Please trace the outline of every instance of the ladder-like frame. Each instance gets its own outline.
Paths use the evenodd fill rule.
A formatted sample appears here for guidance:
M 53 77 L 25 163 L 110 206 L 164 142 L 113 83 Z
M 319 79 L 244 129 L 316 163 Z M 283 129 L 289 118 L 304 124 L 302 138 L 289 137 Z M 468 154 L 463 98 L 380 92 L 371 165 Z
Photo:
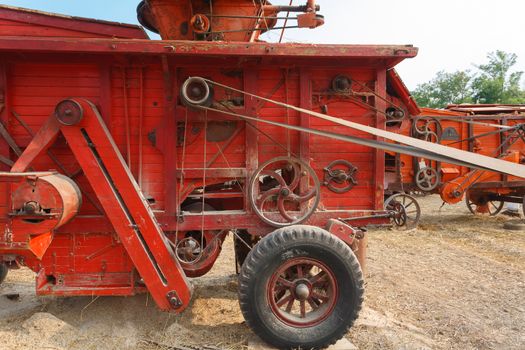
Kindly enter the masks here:
M 180 312 L 189 304 L 191 297 L 190 285 L 169 243 L 142 193 L 125 162 L 95 105 L 86 99 L 70 99 L 60 103 L 55 114 L 44 124 L 12 168 L 11 172 L 26 172 L 34 159 L 46 152 L 56 139 L 58 135 L 62 133 L 94 191 L 115 231 L 156 303 L 163 310 Z M 58 108 L 62 105 L 67 108 Z

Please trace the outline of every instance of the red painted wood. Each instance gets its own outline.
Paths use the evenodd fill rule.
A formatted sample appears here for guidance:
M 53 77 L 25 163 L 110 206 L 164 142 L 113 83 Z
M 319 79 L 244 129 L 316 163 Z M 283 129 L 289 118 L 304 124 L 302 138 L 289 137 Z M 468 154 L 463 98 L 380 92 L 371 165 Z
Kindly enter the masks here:
M 0 37 L 0 53 L 8 74 L 10 110 L 17 112 L 35 132 L 44 126 L 58 102 L 66 98 L 89 98 L 99 109 L 105 122 L 96 125 L 87 120 L 84 126 L 93 137 L 121 194 L 136 193 L 136 187 L 119 156 L 127 151 L 125 111 L 127 106 L 130 130 L 131 168 L 136 174 L 138 166 L 138 144 L 143 143 L 143 171 L 142 192 L 154 202 L 151 207 L 160 227 L 170 236 L 174 231 L 247 229 L 253 235 L 264 235 L 274 230 L 250 212 L 248 200 L 240 196 L 257 166 L 268 159 L 289 154 L 301 156 L 312 166 L 322 182 L 325 167 L 334 160 L 346 159 L 358 167 L 358 185 L 348 193 L 336 194 L 321 186 L 321 209 L 307 223 L 323 227 L 329 219 L 365 215 L 377 207 L 382 184 L 377 173 L 383 169 L 375 151 L 365 147 L 280 129 L 259 122 L 240 131 L 221 152 L 224 141 L 204 143 L 204 115 L 181 104 L 178 100 L 180 86 L 188 76 L 204 76 L 236 88 L 318 111 L 327 103 L 331 115 L 369 125 L 378 124 L 378 115 L 365 106 L 337 97 L 327 97 L 334 77 L 342 73 L 384 94 L 386 80 L 376 72 L 384 71 L 402 59 L 415 56 L 417 49 L 403 46 L 365 46 L 246 43 L 198 42 L 73 38 Z M 165 295 L 169 288 L 184 290 L 185 284 L 176 263 L 165 248 L 157 226 L 152 250 L 171 278 L 167 287 L 155 283 L 140 244 L 124 239 L 133 233 L 112 197 L 107 181 L 89 153 L 77 128 L 71 127 L 53 143 L 50 148 L 72 174 L 83 168 L 86 175 L 76 175 L 75 180 L 85 193 L 90 193 L 103 204 L 106 212 L 102 215 L 85 199 L 80 213 L 74 220 L 58 229 L 42 261 L 28 258 L 24 262 L 38 273 L 38 294 L 71 295 L 130 295 L 145 290 L 138 282 L 140 274 L 162 308 L 167 308 Z M 230 106 L 233 110 L 260 118 L 363 137 L 369 136 L 350 130 L 344 130 L 329 123 L 246 97 L 240 106 Z M 197 189 L 203 185 L 203 162 L 213 160 L 206 170 L 206 185 L 215 186 L 238 179 L 244 187 L 222 191 L 206 188 L 206 200 L 217 210 L 204 216 L 198 214 L 181 216 L 177 199 L 202 200 Z M 27 148 L 32 139 L 9 113 L 4 114 L 10 131 L 20 147 Z M 141 109 L 139 68 L 144 71 L 143 138 L 139 139 L 138 125 Z M 34 170 L 49 170 L 57 167 L 48 157 L 32 158 Z M 132 202 L 133 214 L 147 219 L 144 204 L 135 198 Z M 218 113 L 208 113 L 208 121 L 236 121 L 238 127 L 245 123 Z M 184 158 L 180 129 L 187 115 L 189 124 Z M 222 102 L 241 95 L 215 89 L 215 99 Z M 48 36 L 53 30 L 39 28 L 46 24 L 34 22 L 30 30 Z M 0 30 L 9 31 L 13 26 L 0 16 Z M 366 219 L 354 224 L 383 223 L 388 219 Z M 76 22 L 84 34 L 90 26 L 81 20 Z M 65 35 L 70 29 L 58 26 L 54 34 Z M 103 281 L 96 287 L 92 286 L 95 279 Z M 122 67 L 127 71 L 125 86 Z M 113 139 L 114 145 L 108 143 L 105 137 Z M 26 25 L 17 23 L 18 30 Z
M 138 26 L 78 17 L 73 17 L 20 8 L 7 6 L 0 6 L 0 35 L 12 35 L 48 36 L 95 37 L 109 37 L 147 39 L 147 35 L 142 28 Z

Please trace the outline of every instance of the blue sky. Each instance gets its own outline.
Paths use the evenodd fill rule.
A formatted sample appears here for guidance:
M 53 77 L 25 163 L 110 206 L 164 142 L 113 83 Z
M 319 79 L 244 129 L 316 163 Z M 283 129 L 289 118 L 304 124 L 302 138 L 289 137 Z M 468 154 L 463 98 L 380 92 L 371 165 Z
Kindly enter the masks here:
M 421 49 L 417 58 L 402 63 L 397 69 L 411 90 L 418 84 L 430 80 L 438 70 L 453 71 L 473 68 L 473 63 L 483 63 L 488 52 L 499 49 L 518 54 L 519 58 L 517 69 L 525 71 L 525 47 L 523 43 L 525 4 L 524 0 L 321 0 L 317 0 L 326 19 L 326 26 L 313 30 L 288 30 L 285 35 L 286 40 L 291 41 L 319 43 L 364 44 L 412 44 Z M 24 7 L 72 15 L 131 23 L 136 23 L 135 9 L 139 0 L 18 0 L 4 1 L 0 0 L 0 4 Z M 272 0 L 274 4 L 288 4 L 288 0 Z M 269 41 L 275 40 L 276 34 L 268 36 Z M 304 0 L 294 0 L 295 4 L 304 3 Z

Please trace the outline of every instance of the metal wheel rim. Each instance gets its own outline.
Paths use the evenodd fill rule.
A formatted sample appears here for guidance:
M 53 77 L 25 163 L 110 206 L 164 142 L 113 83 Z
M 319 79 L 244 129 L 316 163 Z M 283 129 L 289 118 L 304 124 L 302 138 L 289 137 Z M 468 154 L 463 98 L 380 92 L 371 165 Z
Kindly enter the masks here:
M 387 199 L 385 203 L 385 209 L 390 211 L 389 207 L 395 202 L 400 203 L 403 207 L 406 218 L 404 226 L 408 229 L 416 228 L 420 220 L 421 214 L 421 209 L 417 200 L 413 197 L 409 195 L 405 194 L 396 194 Z M 410 215 L 414 213 L 416 215 Z M 397 221 L 394 219 L 395 223 Z
M 279 267 L 272 275 L 268 283 L 267 292 L 268 301 L 272 312 L 277 318 L 286 324 L 296 327 L 312 327 L 320 323 L 330 316 L 336 305 L 338 296 L 338 288 L 337 281 L 333 272 L 328 266 L 317 260 L 309 258 L 303 257 L 289 260 Z M 296 291 L 300 285 L 308 287 L 309 294 L 306 299 L 299 297 Z M 313 268 L 318 268 L 320 271 L 314 275 L 309 275 Z M 298 307 L 299 311 L 299 315 L 294 314 Z M 319 293 L 322 288 L 324 294 Z
M 417 186 L 420 190 L 428 192 L 434 190 L 438 186 L 440 181 L 438 172 L 434 168 L 426 167 L 419 170 L 415 177 Z M 427 176 L 427 172 L 431 171 L 431 175 L 430 180 Z M 428 182 L 428 186 L 424 185 Z
M 466 203 L 467 207 L 472 214 L 476 215 L 480 215 L 487 214 L 490 216 L 495 216 L 499 214 L 502 210 L 505 204 L 505 202 L 501 201 L 487 201 L 487 203 L 482 204 L 478 204 L 470 199 L 470 198 L 467 194 L 466 199 Z M 488 205 L 488 213 L 485 213 L 477 211 L 477 207 L 481 206 L 482 205 Z M 497 205 L 493 204 L 495 203 L 500 203 Z M 492 208 L 495 210 L 491 211 L 491 209 Z

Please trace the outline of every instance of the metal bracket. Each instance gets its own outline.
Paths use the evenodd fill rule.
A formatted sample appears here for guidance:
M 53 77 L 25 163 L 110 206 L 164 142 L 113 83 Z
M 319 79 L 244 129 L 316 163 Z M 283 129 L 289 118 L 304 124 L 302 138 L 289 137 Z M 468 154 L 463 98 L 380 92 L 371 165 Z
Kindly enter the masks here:
M 358 183 L 354 176 L 358 170 L 358 168 L 354 166 L 349 162 L 343 159 L 334 161 L 324 168 L 325 175 L 323 184 L 328 187 L 329 190 L 335 193 L 342 194 L 347 192 L 351 190 Z
M 168 301 L 173 308 L 173 309 L 177 309 L 181 307 L 183 304 L 178 295 L 176 291 L 171 291 L 167 293 L 167 297 L 166 295 Z

